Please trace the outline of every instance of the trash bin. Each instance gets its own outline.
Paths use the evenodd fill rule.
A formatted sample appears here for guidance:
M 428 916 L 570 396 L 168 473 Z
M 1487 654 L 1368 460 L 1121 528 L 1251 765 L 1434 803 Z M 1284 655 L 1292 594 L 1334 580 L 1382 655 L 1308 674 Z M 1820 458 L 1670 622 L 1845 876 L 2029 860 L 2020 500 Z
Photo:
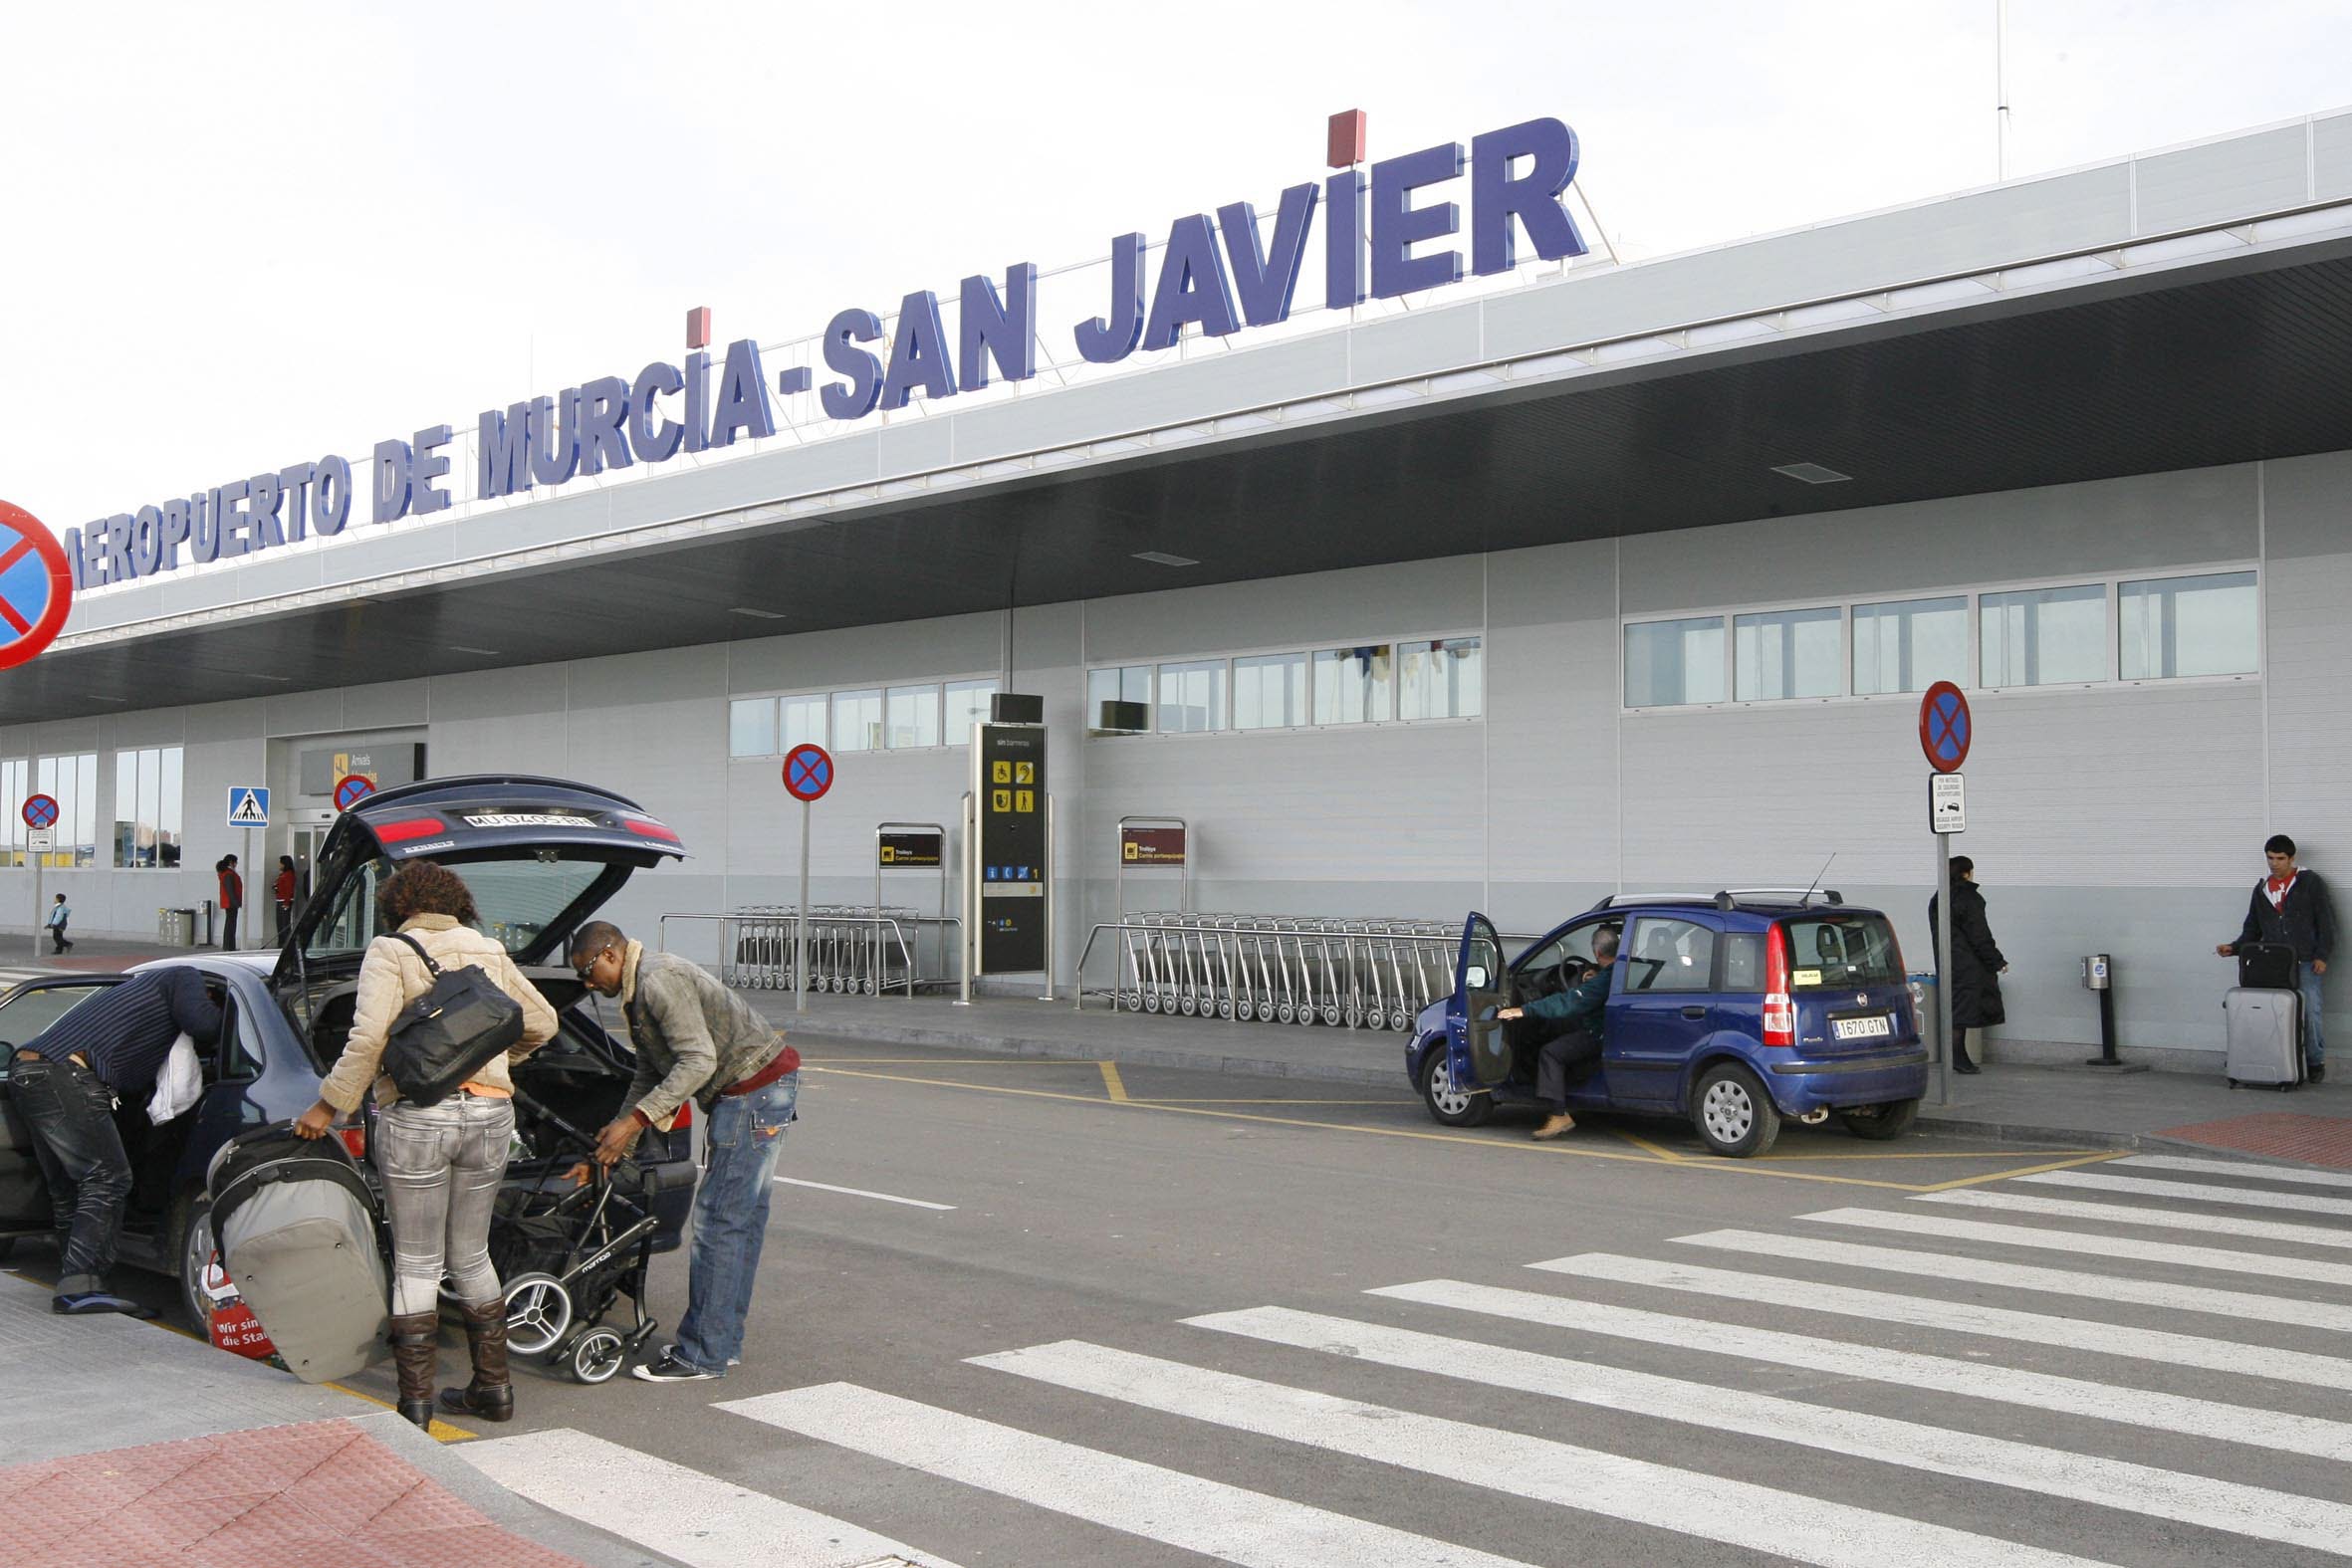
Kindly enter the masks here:
M 159 943 L 167 947 L 186 948 L 194 946 L 195 909 L 158 909 L 158 924 L 157 935 Z
M 1944 1060 L 1939 1045 L 1938 982 L 1934 972 L 1909 974 L 1908 980 L 1918 1021 L 1921 1040 L 1928 1050 L 1931 1063 Z

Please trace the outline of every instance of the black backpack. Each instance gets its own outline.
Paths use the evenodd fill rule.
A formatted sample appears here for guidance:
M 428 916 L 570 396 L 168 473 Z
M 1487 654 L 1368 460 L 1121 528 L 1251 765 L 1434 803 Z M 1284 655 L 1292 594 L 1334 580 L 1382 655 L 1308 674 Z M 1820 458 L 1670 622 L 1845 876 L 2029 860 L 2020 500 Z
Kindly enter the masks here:
M 406 943 L 422 961 L 433 981 L 428 991 L 406 1007 L 388 1029 L 381 1064 L 405 1102 L 428 1107 L 446 1098 L 494 1058 L 508 1052 L 523 1037 L 523 1008 L 478 967 L 466 966 L 444 971 L 416 940 L 404 933 L 392 933 L 394 939 Z

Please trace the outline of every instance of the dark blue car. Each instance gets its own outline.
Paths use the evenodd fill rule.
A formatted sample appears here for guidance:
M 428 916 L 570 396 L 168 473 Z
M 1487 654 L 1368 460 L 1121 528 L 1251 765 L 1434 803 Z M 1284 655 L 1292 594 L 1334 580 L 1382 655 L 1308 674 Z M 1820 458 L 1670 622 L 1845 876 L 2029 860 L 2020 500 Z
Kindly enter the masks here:
M 1569 1093 L 1569 1109 L 1686 1117 L 1712 1151 L 1732 1157 L 1758 1156 L 1772 1145 L 1785 1118 L 1816 1124 L 1833 1115 L 1857 1137 L 1888 1140 L 1910 1130 L 1926 1088 L 1929 1056 L 1919 1032 L 1920 1002 L 1908 986 L 1894 932 L 1881 912 L 1844 905 L 1836 891 L 1734 890 L 1713 895 L 1615 896 L 1552 931 L 1508 964 L 1492 923 L 1475 912 L 1466 922 L 1451 997 L 1421 1012 L 1405 1058 L 1408 1074 L 1435 1120 L 1450 1126 L 1477 1126 L 1500 1105 L 1536 1106 L 1533 1067 L 1549 1026 L 1532 1017 L 1501 1021 L 1496 1012 L 1574 986 L 1592 971 L 1595 935 L 1615 929 L 1620 941 L 1602 1020 L 1600 1066 Z
M 624 1042 L 610 1035 L 561 951 L 569 934 L 611 898 L 635 871 L 684 854 L 676 833 L 626 798 L 583 784 L 501 775 L 435 780 L 376 793 L 339 817 L 319 853 L 313 896 L 300 908 L 281 953 L 199 951 L 165 962 L 194 964 L 224 1004 L 223 1044 L 204 1064 L 205 1090 L 195 1108 L 159 1127 L 127 1099 L 116 1114 L 135 1176 L 120 1261 L 178 1277 L 190 1316 L 201 1327 L 213 1240 L 203 1177 L 213 1153 L 239 1131 L 296 1116 L 312 1105 L 352 1023 L 359 959 L 376 929 L 375 890 L 403 860 L 428 857 L 459 870 L 475 898 L 483 930 L 505 942 L 520 969 L 560 1012 L 560 1034 L 520 1064 L 518 1134 L 526 1148 L 509 1168 L 510 1182 L 531 1182 L 572 1161 L 577 1151 L 550 1116 L 592 1133 L 617 1111 L 634 1064 Z M 0 1252 L 21 1235 L 50 1233 L 51 1208 L 28 1134 L 4 1093 L 10 1050 L 0 1050 Z M 656 1167 L 656 1250 L 677 1247 L 697 1182 L 685 1122 L 669 1134 L 649 1130 L 637 1150 L 638 1162 Z M 119 975 L 77 975 L 27 982 L 0 998 L 0 1042 L 23 1042 Z

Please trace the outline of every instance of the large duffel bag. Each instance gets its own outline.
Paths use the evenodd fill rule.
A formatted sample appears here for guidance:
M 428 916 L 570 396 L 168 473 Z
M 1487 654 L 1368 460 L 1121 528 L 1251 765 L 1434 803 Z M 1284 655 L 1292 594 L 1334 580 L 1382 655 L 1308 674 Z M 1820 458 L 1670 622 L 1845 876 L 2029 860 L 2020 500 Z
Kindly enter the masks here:
M 385 1353 L 388 1310 L 387 1272 L 377 1238 L 376 1204 L 361 1172 L 337 1138 L 302 1140 L 286 1122 L 240 1133 L 215 1155 L 206 1173 L 213 1225 L 224 1267 L 290 1370 L 307 1383 L 349 1377 Z

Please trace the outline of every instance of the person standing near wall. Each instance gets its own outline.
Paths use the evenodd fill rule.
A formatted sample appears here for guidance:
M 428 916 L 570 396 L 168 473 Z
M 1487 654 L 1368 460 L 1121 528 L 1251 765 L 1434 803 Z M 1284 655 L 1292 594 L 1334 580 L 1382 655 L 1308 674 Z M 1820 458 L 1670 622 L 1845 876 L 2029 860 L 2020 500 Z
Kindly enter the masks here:
M 242 879 L 237 870 L 238 856 L 229 854 L 216 863 L 219 899 L 224 919 L 221 951 L 236 951 L 238 917 L 244 900 Z
M 2234 956 L 2238 946 L 2265 943 L 2291 947 L 2299 966 L 2297 984 L 2301 999 L 2303 1045 L 2308 1076 L 2313 1082 L 2323 1080 L 2322 980 L 2332 955 L 2334 924 L 2331 899 L 2324 881 L 2316 873 L 2298 865 L 2295 840 L 2279 833 L 2265 841 L 2268 875 L 2254 885 L 2242 929 L 2234 943 L 2222 943 L 2216 950 L 2223 957 Z
M 71 951 L 74 944 L 65 936 L 72 913 L 65 894 L 61 892 L 57 894 L 47 918 L 47 925 L 53 940 L 53 954 L 61 954 Z
M 1966 1046 L 1969 1034 L 2006 1021 L 1998 977 L 2009 969 L 1990 930 L 1985 897 L 1976 885 L 1973 858 L 1966 856 L 1951 857 L 1954 927 L 1952 943 L 1951 1012 L 1954 1035 L 1951 1052 L 1953 1070 L 1972 1075 L 1980 1070 Z M 1939 930 L 1939 897 L 1932 895 L 1928 909 L 1932 941 Z
M 282 854 L 279 858 L 279 870 L 274 880 L 273 893 L 275 905 L 277 938 L 280 944 L 284 944 L 291 925 L 297 890 L 297 878 L 294 859 L 291 855 Z

